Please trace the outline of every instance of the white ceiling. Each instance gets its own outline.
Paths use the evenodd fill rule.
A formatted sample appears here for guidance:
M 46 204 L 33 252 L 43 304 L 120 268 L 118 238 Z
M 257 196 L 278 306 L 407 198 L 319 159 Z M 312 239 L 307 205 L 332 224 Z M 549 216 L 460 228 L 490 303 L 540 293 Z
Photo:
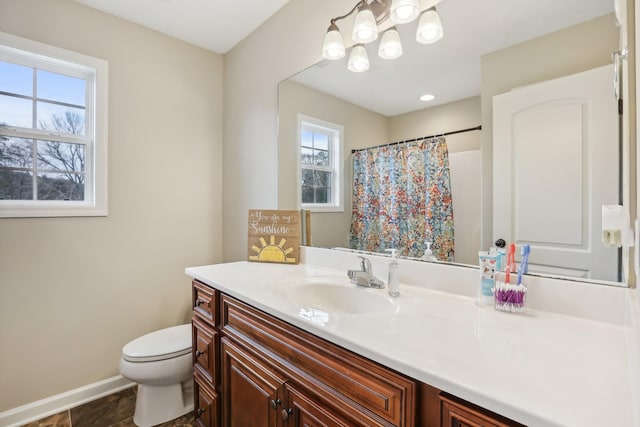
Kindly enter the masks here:
M 286 4 L 290 0 L 74 0 L 77 2 L 149 28 L 212 51 L 223 54 L 227 52 Z

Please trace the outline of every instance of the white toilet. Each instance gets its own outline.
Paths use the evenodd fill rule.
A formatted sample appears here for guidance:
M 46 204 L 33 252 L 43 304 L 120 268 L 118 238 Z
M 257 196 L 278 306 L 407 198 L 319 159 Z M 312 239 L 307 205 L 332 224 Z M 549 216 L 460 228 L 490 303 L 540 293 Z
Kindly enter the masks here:
M 119 368 L 122 375 L 138 384 L 135 409 L 133 420 L 136 425 L 142 427 L 148 427 L 180 417 L 193 409 L 192 348 L 192 339 L 191 324 L 185 324 L 156 331 L 133 340 L 123 347 Z

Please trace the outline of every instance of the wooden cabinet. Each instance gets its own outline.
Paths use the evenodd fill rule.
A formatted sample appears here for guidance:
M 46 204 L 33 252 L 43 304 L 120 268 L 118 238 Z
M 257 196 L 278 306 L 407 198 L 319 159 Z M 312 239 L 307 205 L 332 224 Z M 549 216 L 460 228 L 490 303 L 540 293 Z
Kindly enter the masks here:
M 282 400 L 282 389 L 285 379 L 244 350 L 243 348 L 224 337 L 221 342 L 222 365 L 221 369 L 222 411 L 222 425 L 226 427 L 253 427 L 257 426 L 274 427 L 278 425 L 278 413 Z
M 217 328 L 219 324 L 218 307 L 219 292 L 199 282 L 194 280 L 192 288 L 192 305 L 193 309 L 192 326 L 192 358 L 194 366 L 194 408 L 195 424 L 200 427 L 219 427 L 219 333 Z
M 194 280 L 192 283 L 192 301 L 193 311 L 195 315 L 207 322 L 212 326 L 218 325 L 219 321 L 218 317 L 219 311 L 217 305 L 219 292 L 198 281 Z
M 196 317 L 192 318 L 192 328 L 193 358 L 194 370 L 198 372 L 210 383 L 213 388 L 218 381 L 217 375 L 218 357 L 218 347 L 219 333 L 209 324 Z
M 416 382 L 391 370 L 304 331 L 226 295 L 220 294 L 220 329 L 224 339 L 229 339 L 247 349 L 248 353 L 266 363 L 271 371 L 277 368 L 283 381 L 295 385 L 298 390 L 314 397 L 318 403 L 333 413 L 341 414 L 353 426 L 384 427 L 396 426 L 415 427 Z
M 335 413 L 324 407 L 324 406 L 298 390 L 292 384 L 285 384 L 285 401 L 283 409 L 281 411 L 281 416 L 288 421 L 288 426 L 295 427 L 352 427 L 354 424 L 340 417 Z
M 423 384 L 306 332 L 195 280 L 193 284 L 193 351 L 196 425 L 204 427 L 342 427 L 427 427 L 516 426 L 520 425 L 444 394 L 436 388 Z
M 209 388 L 206 381 L 202 379 L 195 373 L 194 380 L 194 396 L 195 404 L 194 408 L 195 416 L 195 425 L 199 427 L 216 427 L 218 424 L 218 401 L 216 393 Z
M 440 394 L 441 408 L 441 427 L 521 427 L 522 425 L 513 421 L 500 416 L 485 410 L 469 403 L 445 394 Z

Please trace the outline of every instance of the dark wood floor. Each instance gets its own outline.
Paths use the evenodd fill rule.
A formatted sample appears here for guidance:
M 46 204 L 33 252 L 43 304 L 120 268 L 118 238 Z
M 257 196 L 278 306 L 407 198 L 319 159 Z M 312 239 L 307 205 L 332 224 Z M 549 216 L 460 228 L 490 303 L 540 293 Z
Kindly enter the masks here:
M 135 427 L 133 420 L 133 416 L 135 405 L 135 387 L 133 387 L 85 404 L 25 425 L 22 427 Z M 182 417 L 159 425 L 162 427 L 190 427 L 194 425 L 193 412 Z

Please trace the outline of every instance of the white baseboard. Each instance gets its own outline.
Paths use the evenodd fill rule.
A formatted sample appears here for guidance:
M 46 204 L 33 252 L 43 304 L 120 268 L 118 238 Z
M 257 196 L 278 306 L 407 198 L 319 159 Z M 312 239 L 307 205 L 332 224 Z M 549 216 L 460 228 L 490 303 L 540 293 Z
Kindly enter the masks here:
M 120 375 L 113 377 L 78 388 L 34 402 L 5 411 L 0 413 L 0 426 L 5 427 L 16 427 L 63 411 L 120 391 L 134 385 L 134 383 Z

